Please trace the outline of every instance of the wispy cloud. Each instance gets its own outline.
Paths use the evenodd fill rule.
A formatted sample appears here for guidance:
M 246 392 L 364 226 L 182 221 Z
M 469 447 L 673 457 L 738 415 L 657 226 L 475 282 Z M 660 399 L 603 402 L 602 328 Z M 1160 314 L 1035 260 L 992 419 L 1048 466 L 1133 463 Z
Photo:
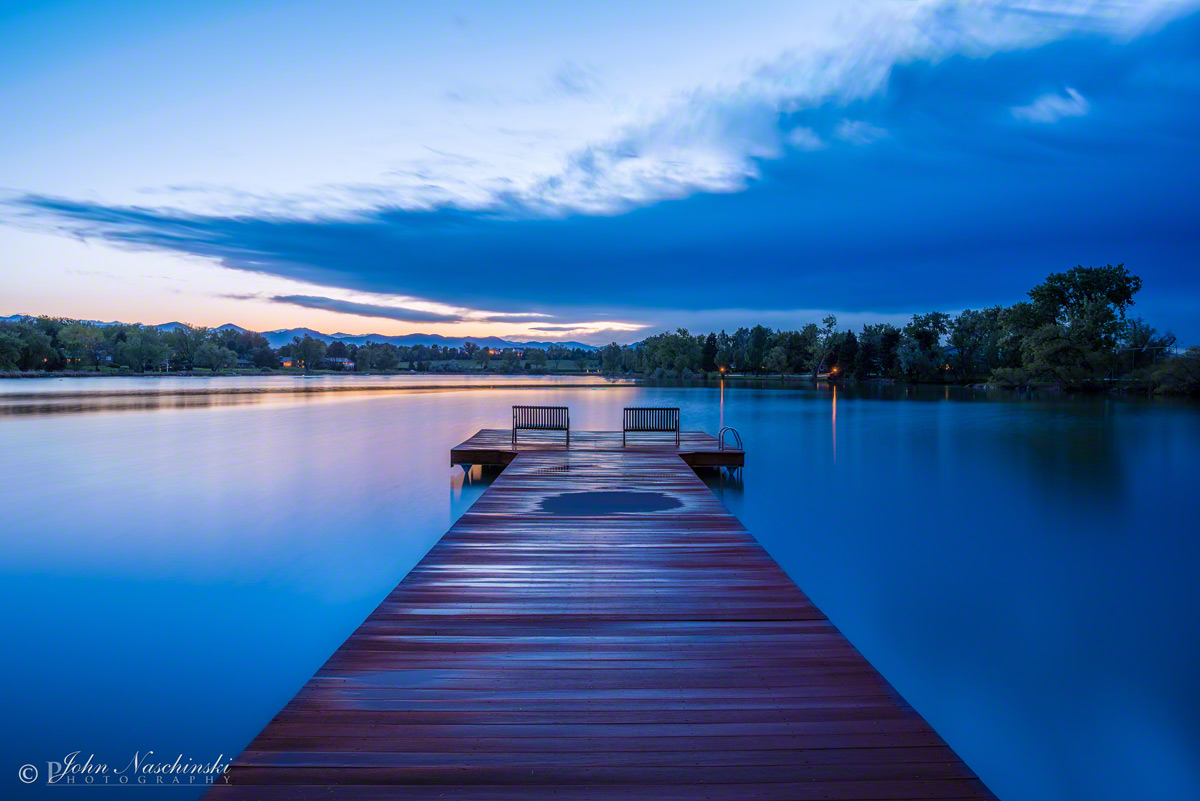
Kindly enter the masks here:
M 596 321 L 570 324 L 538 325 L 530 326 L 530 330 L 541 332 L 559 334 L 573 333 L 586 334 L 593 334 L 608 331 L 630 332 L 648 328 L 647 324 L 606 321 Z
M 468 310 L 441 312 L 395 305 L 364 302 L 324 296 L 291 294 L 287 295 L 226 295 L 238 299 L 265 299 L 271 302 L 350 315 L 415 323 L 501 322 L 513 324 L 545 321 L 550 315 L 543 313 L 505 312 L 492 312 Z M 580 326 L 563 326 L 574 330 Z
M 861 120 L 842 119 L 835 129 L 834 134 L 837 138 L 854 145 L 866 145 L 885 139 L 888 134 L 886 130 Z
M 1098 201 L 1051 202 L 1047 196 L 1048 172 L 1076 198 L 1097 181 L 1139 181 L 1195 137 L 1196 21 L 1181 21 L 1179 31 L 1119 46 L 1093 35 L 1036 48 L 1032 46 L 1083 31 L 1126 34 L 1144 18 L 1119 6 L 1086 7 L 1119 18 L 1109 23 L 1075 11 L 1015 12 L 1002 4 L 888 6 L 882 20 L 842 48 L 781 55 L 734 85 L 696 89 L 610 137 L 576 151 L 561 169 L 540 177 L 517 176 L 484 192 L 416 203 L 400 190 L 362 191 L 357 207 L 322 214 L 191 212 L 26 195 L 14 203 L 27 218 L 80 238 L 210 259 L 231 267 L 353 293 L 385 293 L 518 315 L 526 310 L 594 303 L 619 315 L 632 306 L 701 310 L 723 302 L 755 307 L 844 303 L 858 309 L 908 307 L 960 292 L 962 266 L 990 253 L 1043 269 L 1049 241 L 1061 246 L 1052 258 L 1075 258 L 1081 242 L 1115 241 L 1116 232 L 1139 228 L 1143 240 L 1149 215 L 1161 242 L 1179 238 L 1191 195 L 1168 193 L 1132 212 Z M 1080 134 L 1058 125 L 1031 148 L 1028 137 L 1013 137 L 1006 111 L 1015 98 L 1034 97 L 1051 76 L 1115 109 L 1142 110 L 1153 93 L 1158 121 L 1153 128 L 1110 126 Z M 818 142 L 867 144 L 885 135 L 905 148 L 828 147 L 815 154 L 798 152 Z M 440 169 L 472 172 L 454 157 L 418 176 L 422 186 L 438 185 Z M 994 286 L 1013 271 L 977 268 L 970 279 Z M 1197 163 L 1187 155 L 1171 166 L 1168 190 Z M 1053 139 L 1072 157 L 1047 164 L 1045 143 Z M 845 269 L 860 279 L 847 287 Z M 365 301 L 358 313 L 380 311 Z
M 1089 110 L 1089 103 L 1075 88 L 1067 88 L 1064 94 L 1050 93 L 1041 96 L 1028 105 L 1013 107 L 1011 111 L 1014 117 L 1031 122 L 1046 123 L 1053 123 L 1063 118 L 1085 116 Z
M 356 302 L 320 296 L 302 295 L 276 295 L 268 298 L 271 302 L 358 316 L 395 320 L 403 322 L 459 322 L 463 320 L 463 316 L 456 314 L 445 314 L 406 308 Z
M 595 95 L 600 87 L 600 81 L 595 71 L 584 67 L 572 62 L 566 62 L 557 68 L 551 77 L 551 85 L 555 91 L 565 96 L 586 98 Z
M 799 126 L 790 130 L 787 136 L 787 143 L 791 146 L 799 150 L 810 151 L 815 151 L 824 148 L 826 144 L 811 127 Z
M 580 100 L 593 98 L 600 93 L 602 83 L 598 74 L 595 70 L 572 61 L 568 61 L 561 64 L 546 77 L 541 85 L 519 88 L 471 84 L 457 86 L 442 93 L 445 99 L 455 103 L 491 106 L 549 104 L 564 100 Z

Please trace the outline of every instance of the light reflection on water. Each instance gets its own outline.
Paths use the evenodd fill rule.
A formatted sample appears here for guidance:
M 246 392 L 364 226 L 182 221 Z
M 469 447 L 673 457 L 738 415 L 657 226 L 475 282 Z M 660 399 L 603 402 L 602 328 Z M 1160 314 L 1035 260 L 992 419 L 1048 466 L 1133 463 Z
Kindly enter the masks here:
M 776 390 L 612 386 L 597 382 L 597 388 L 250 396 L 253 400 L 132 409 L 86 408 L 79 414 L 0 414 L 0 582 L 4 717 L 7 784 L 21 763 L 41 764 L 78 748 L 118 762 L 140 748 L 207 758 L 238 752 L 483 490 L 495 473 L 449 466 L 448 449 L 481 427 L 506 427 L 511 403 L 570 404 L 575 428 L 617 428 L 624 405 L 679 405 L 686 428 L 738 427 L 748 449 L 745 474 L 707 473 L 702 477 L 813 598 L 1003 799 L 1182 798 L 1199 787 L 1195 744 L 1200 741 L 1198 554 L 1193 493 L 1200 466 L 1200 413 L 1187 404 L 1037 399 L 935 388 Z

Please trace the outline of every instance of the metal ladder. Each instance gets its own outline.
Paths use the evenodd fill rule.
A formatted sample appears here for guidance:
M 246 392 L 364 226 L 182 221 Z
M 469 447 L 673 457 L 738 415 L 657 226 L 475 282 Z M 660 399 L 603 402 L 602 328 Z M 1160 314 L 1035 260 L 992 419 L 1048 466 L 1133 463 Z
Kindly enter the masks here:
M 737 430 L 731 426 L 725 426 L 720 429 L 718 436 L 718 448 L 722 451 L 726 449 L 725 436 L 726 432 L 731 432 L 736 441 L 736 449 L 740 450 L 744 450 L 742 440 Z M 735 472 L 741 469 L 736 467 L 731 468 L 727 467 L 730 472 Z

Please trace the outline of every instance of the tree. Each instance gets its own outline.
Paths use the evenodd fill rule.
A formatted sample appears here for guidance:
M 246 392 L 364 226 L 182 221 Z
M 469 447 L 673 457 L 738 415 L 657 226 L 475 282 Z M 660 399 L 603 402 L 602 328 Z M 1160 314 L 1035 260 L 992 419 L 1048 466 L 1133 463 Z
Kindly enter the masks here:
M 0 369 L 9 370 L 17 369 L 21 358 L 23 345 L 22 340 L 18 337 L 0 328 Z
M 139 373 L 144 372 L 149 367 L 162 365 L 169 355 L 171 349 L 164 343 L 159 330 L 152 328 L 134 328 L 126 333 L 124 342 L 118 351 L 118 359 L 124 364 L 131 367 Z
M 1054 273 L 1028 293 L 1035 306 L 1047 317 L 1056 322 L 1065 322 L 1072 312 L 1087 306 L 1101 305 L 1110 307 L 1117 318 L 1124 320 L 1127 308 L 1133 304 L 1133 296 L 1140 290 L 1142 283 L 1140 278 L 1129 273 L 1122 263 L 1115 266 L 1110 264 L 1103 267 L 1075 267 L 1065 273 Z
M 335 340 L 328 345 L 326 355 L 327 358 L 347 358 L 348 353 L 346 344 L 339 340 Z
M 480 370 L 486 370 L 489 364 L 492 354 L 491 348 L 481 347 L 474 352 L 474 359 L 480 366 Z
M 196 352 L 205 344 L 217 338 L 217 334 L 204 327 L 193 327 L 187 324 L 181 324 L 165 335 L 164 339 L 175 355 L 175 361 L 190 364 L 194 364 Z
M 1001 367 L 1014 368 L 1021 366 L 1026 338 L 1042 327 L 1055 322 L 1053 315 L 1030 302 L 1020 302 L 1001 310 L 998 317 L 997 365 Z
M 717 353 L 715 361 L 718 369 L 729 370 L 733 363 L 732 344 L 731 339 L 723 329 L 716 337 Z
M 102 356 L 105 340 L 103 332 L 95 326 L 79 322 L 75 322 L 63 328 L 59 333 L 59 340 L 66 350 L 69 357 L 76 365 L 86 358 L 97 370 Z
M 602 368 L 605 373 L 615 374 L 620 371 L 621 365 L 621 347 L 616 342 L 612 342 L 601 350 L 601 358 Z
M 840 375 L 844 376 L 852 373 L 858 356 L 859 348 L 859 342 L 857 337 L 853 332 L 848 330 L 841 335 L 835 351 L 835 365 Z
M 805 337 L 798 331 L 780 331 L 775 338 L 775 345 L 782 348 L 785 354 L 787 366 L 787 372 L 796 373 L 804 372 L 809 362 L 809 352 Z
M 542 370 L 546 369 L 547 359 L 547 355 L 545 351 L 539 348 L 533 348 L 526 351 L 526 355 L 528 362 L 532 365 L 533 369 Z
M 1164 359 L 1154 366 L 1150 373 L 1150 381 L 1156 392 L 1166 394 L 1200 395 L 1200 347 L 1191 347 L 1184 354 Z
M 263 368 L 277 369 L 281 366 L 279 360 L 275 353 L 269 346 L 256 348 L 252 353 L 252 360 L 256 367 Z
M 1111 353 L 1094 349 L 1093 343 L 1081 339 L 1078 332 L 1060 324 L 1054 323 L 1043 326 L 1025 339 L 1022 367 L 996 369 L 994 376 L 998 383 L 1011 386 L 1041 386 L 1074 389 L 1085 388 L 1093 377 L 1103 372 Z
M 307 334 L 302 339 L 294 336 L 292 344 L 292 357 L 295 364 L 302 367 L 306 373 L 318 368 L 322 365 L 326 356 L 327 348 L 326 343 L 319 339 L 314 338 Z
M 840 335 L 837 331 L 837 318 L 833 315 L 829 315 L 822 319 L 822 325 L 819 329 L 815 324 L 808 324 L 801 332 L 801 336 L 808 348 L 810 355 L 809 365 L 812 379 L 816 379 L 822 367 L 838 345 Z
M 765 367 L 768 373 L 777 373 L 782 374 L 789 371 L 789 365 L 786 351 L 783 347 L 775 346 L 766 354 L 765 361 Z
M 873 368 L 877 361 L 876 342 L 867 338 L 864 326 L 864 335 L 859 337 L 859 348 L 852 365 L 847 368 L 856 380 L 864 380 L 870 376 Z
M 755 369 L 749 362 L 747 356 L 747 349 L 749 344 L 750 330 L 742 326 L 734 332 L 729 341 L 729 357 L 733 368 L 743 371 Z
M 763 367 L 768 343 L 771 336 L 771 329 L 761 325 L 756 325 L 749 333 L 746 349 L 746 366 L 756 373 L 760 372 Z
M 1126 320 L 1124 325 L 1121 340 L 1121 347 L 1119 353 L 1119 365 L 1123 372 L 1147 367 L 1159 361 L 1176 342 L 1175 336 L 1171 333 L 1161 334 L 1141 317 Z
M 942 337 L 948 332 L 950 324 L 950 316 L 942 312 L 932 312 L 924 315 L 914 315 L 909 324 L 905 326 L 901 343 L 897 353 L 901 370 L 911 379 L 921 381 L 944 381 L 946 363 L 946 355 L 941 343 Z
M 986 375 L 997 366 L 999 361 L 1001 329 L 1000 324 L 1002 310 L 999 306 L 978 311 L 967 309 L 960 313 L 950 324 L 948 338 L 949 349 L 947 357 L 953 372 L 960 380 L 968 380 L 976 376 Z
M 370 343 L 369 345 L 359 348 L 358 354 L 359 358 L 367 358 L 366 367 L 372 367 L 379 370 L 395 370 L 403 360 L 400 348 L 390 343 Z
M 53 346 L 52 339 L 33 321 L 24 321 L 9 327 L 9 333 L 20 342 L 20 351 L 17 357 L 17 368 L 28 371 L 50 369 L 60 358 L 60 354 Z
M 504 349 L 501 362 L 504 372 L 509 373 L 519 372 L 520 368 L 520 357 L 514 348 Z
M 701 368 L 706 373 L 718 370 L 718 341 L 715 333 L 710 332 L 706 337 L 702 351 Z
M 210 341 L 202 344 L 195 350 L 191 362 L 198 367 L 209 367 L 213 373 L 221 368 L 234 366 L 237 362 L 237 354 L 232 350 Z

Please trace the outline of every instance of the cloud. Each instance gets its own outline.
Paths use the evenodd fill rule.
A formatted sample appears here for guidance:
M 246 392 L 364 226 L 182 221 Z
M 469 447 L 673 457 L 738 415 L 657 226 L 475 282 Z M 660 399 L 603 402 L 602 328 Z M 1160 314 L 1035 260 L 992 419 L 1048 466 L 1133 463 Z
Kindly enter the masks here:
M 442 92 L 442 98 L 453 103 L 488 106 L 521 106 L 555 104 L 563 100 L 586 100 L 596 98 L 600 93 L 603 84 L 594 70 L 570 61 L 561 64 L 548 75 L 539 86 L 520 89 L 495 85 L 463 84 Z
M 30 194 L 14 201 L 25 222 L 122 247 L 163 251 L 214 260 L 229 267 L 355 292 L 402 295 L 455 306 L 512 313 L 589 304 L 615 314 L 631 308 L 838 308 L 881 312 L 1013 301 L 1053 269 L 1123 260 L 1179 297 L 1200 295 L 1200 276 L 1177 266 L 1194 264 L 1200 255 L 1194 224 L 1200 163 L 1191 151 L 1200 131 L 1200 18 L 1182 19 L 1146 36 L 1117 44 L 1098 36 L 1066 36 L 1087 28 L 1070 16 L 1051 15 L 1052 34 L 1016 36 L 1012 29 L 1044 31 L 1046 19 L 993 11 L 1006 25 L 971 28 L 969 11 L 945 10 L 966 27 L 939 39 L 953 24 L 932 20 L 915 43 L 888 26 L 864 48 L 819 61 L 807 54 L 776 60 L 736 87 L 701 89 L 620 135 L 577 152 L 560 172 L 530 184 L 517 181 L 482 199 L 411 206 L 401 197 L 372 195 L 358 208 L 301 217 L 284 213 L 205 214 Z M 1012 118 L 995 112 L 1036 94 L 1051 80 L 1070 86 L 1123 125 L 1045 126 L 1026 136 L 1013 136 Z M 786 145 L 788 134 L 799 127 L 819 136 L 889 134 L 887 147 L 829 147 L 814 155 Z M 1038 36 L 1058 41 L 1016 48 Z
M 885 94 L 896 70 L 916 63 L 937 64 L 957 56 L 982 59 L 1082 36 L 1104 36 L 1125 40 L 1186 11 L 1187 5 L 1171 0 L 1144 3 L 1083 1 L 1074 3 L 934 0 L 927 2 L 863 6 L 862 13 L 842 15 L 804 45 L 772 57 L 717 86 L 699 86 L 668 99 L 644 104 L 629 122 L 565 153 L 556 167 L 534 158 L 507 161 L 498 174 L 449 162 L 423 166 L 383 186 L 360 186 L 362 205 L 389 203 L 399 208 L 422 209 L 447 205 L 469 210 L 493 210 L 517 217 L 565 216 L 572 214 L 620 214 L 644 206 L 703 193 L 742 192 L 761 176 L 762 162 L 785 157 L 787 141 L 778 117 L 835 105 L 842 109 Z M 598 93 L 601 84 L 592 70 L 566 61 L 539 84 L 521 89 L 499 86 L 463 86 L 446 93 L 450 100 L 483 105 L 544 104 Z M 332 187 L 300 202 L 304 209 L 323 201 L 339 212 L 352 212 L 353 187 Z M 844 139 L 857 144 L 879 139 L 879 130 L 850 121 Z M 551 138 L 541 150 L 553 150 L 558 141 Z M 519 132 L 497 131 L 507 137 Z
M 352 301 L 324 296 L 304 295 L 275 295 L 265 298 L 272 302 L 351 315 L 416 323 L 473 322 L 498 322 L 515 323 L 540 322 L 551 316 L 543 313 L 485 312 L 480 311 L 440 312 L 396 306 Z M 261 295 L 225 295 L 235 299 L 259 299 Z
M 1051 93 L 1040 96 L 1029 105 L 1012 107 L 1011 112 L 1015 118 L 1032 122 L 1053 123 L 1063 118 L 1083 116 L 1089 112 L 1089 103 L 1079 92 L 1072 88 L 1067 88 L 1064 94 Z
M 595 95 L 600 87 L 600 81 L 594 72 L 572 62 L 566 62 L 558 67 L 554 72 L 551 79 L 552 90 L 565 96 L 585 98 Z
M 825 142 L 820 138 L 812 128 L 802 126 L 798 126 L 787 133 L 787 143 L 791 146 L 799 150 L 812 151 L 820 150 L 826 146 Z
M 878 141 L 888 136 L 888 131 L 860 120 L 843 119 L 835 129 L 834 134 L 837 138 L 857 146 L 867 145 Z
M 269 298 L 271 302 L 352 315 L 387 319 L 405 322 L 461 322 L 463 317 L 457 314 L 445 314 L 412 309 L 349 301 L 320 296 L 300 295 L 276 295 Z
M 636 331 L 649 327 L 645 324 L 608 321 L 595 321 L 570 324 L 540 325 L 530 326 L 530 330 L 548 333 L 561 334 L 577 332 L 590 334 L 594 334 L 607 331 L 616 331 L 627 332 Z

